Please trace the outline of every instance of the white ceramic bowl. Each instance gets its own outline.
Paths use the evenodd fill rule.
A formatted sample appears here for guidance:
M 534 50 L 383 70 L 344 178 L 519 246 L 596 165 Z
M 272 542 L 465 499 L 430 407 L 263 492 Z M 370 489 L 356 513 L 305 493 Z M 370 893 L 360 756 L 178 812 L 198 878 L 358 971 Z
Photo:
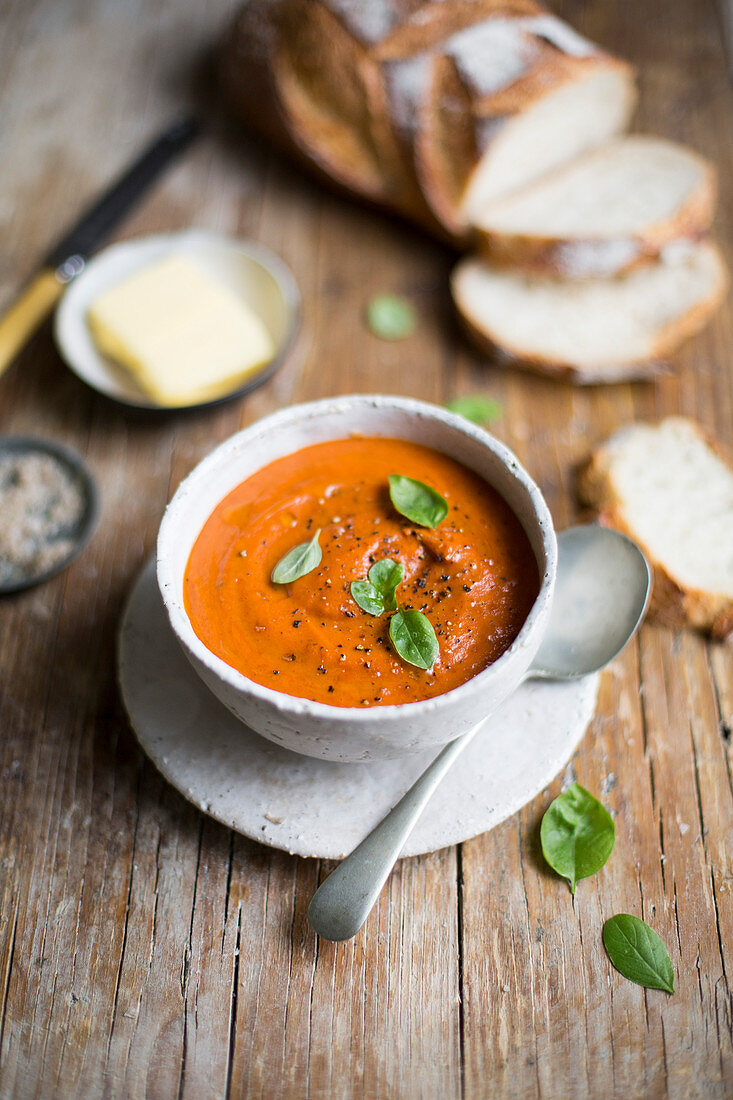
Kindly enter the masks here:
M 202 228 L 133 239 L 109 246 L 92 259 L 66 289 L 55 315 L 54 335 L 60 353 L 75 375 L 99 392 L 121 403 L 141 408 L 167 408 L 154 402 L 136 383 L 132 375 L 99 351 L 94 343 L 87 321 L 88 306 L 104 291 L 154 262 L 175 254 L 191 258 L 215 280 L 224 284 L 254 310 L 262 319 L 272 338 L 276 351 L 272 359 L 251 377 L 220 398 L 195 404 L 215 404 L 250 391 L 267 380 L 284 361 L 292 348 L 300 323 L 300 295 L 292 274 L 280 258 L 259 243 L 228 237 Z
M 348 396 L 292 407 L 271 415 L 222 443 L 192 471 L 180 486 L 167 509 L 160 527 L 157 548 L 158 583 L 172 629 L 193 667 L 209 688 L 242 722 L 273 742 L 304 755 L 344 762 L 395 758 L 432 746 L 436 749 L 468 730 L 493 711 L 517 687 L 536 654 L 548 620 L 555 577 L 557 548 L 551 517 L 542 494 L 512 453 L 485 431 L 441 408 L 412 400 L 386 396 Z M 541 578 L 540 592 L 515 642 L 497 661 L 462 685 L 442 695 L 416 703 L 368 708 L 343 708 L 290 696 L 253 682 L 214 655 L 195 635 L 183 604 L 183 578 L 190 551 L 204 523 L 220 500 L 233 488 L 264 465 L 311 444 L 346 437 L 352 433 L 412 440 L 446 453 L 477 472 L 499 491 L 521 520 L 536 557 Z

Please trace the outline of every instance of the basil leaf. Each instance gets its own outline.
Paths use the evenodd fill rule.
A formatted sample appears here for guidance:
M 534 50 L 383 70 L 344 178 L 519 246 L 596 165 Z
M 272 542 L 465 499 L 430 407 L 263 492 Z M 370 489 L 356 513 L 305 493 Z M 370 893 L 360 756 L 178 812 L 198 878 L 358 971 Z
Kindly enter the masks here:
M 425 670 L 431 670 L 439 654 L 439 645 L 433 627 L 425 615 L 415 609 L 401 609 L 390 619 L 390 638 L 399 656 L 409 663 Z
M 573 895 L 578 880 L 595 874 L 607 861 L 613 849 L 615 841 L 615 828 L 613 820 L 602 804 L 578 784 L 574 783 L 570 788 L 553 801 L 543 817 L 540 830 L 541 845 L 544 857 L 550 866 L 569 882 Z
M 459 415 L 480 426 L 492 423 L 500 418 L 503 413 L 502 405 L 494 399 L 484 395 L 469 395 L 456 398 L 446 404 L 447 409 Z
M 605 921 L 602 934 L 603 941 L 611 963 L 624 977 L 641 986 L 663 990 L 671 994 L 674 990 L 674 971 L 668 951 L 658 934 L 642 920 L 629 914 L 618 914 Z
M 318 541 L 320 533 L 319 528 L 310 541 L 299 544 L 283 556 L 273 569 L 271 579 L 274 583 L 287 584 L 309 573 L 320 564 L 322 557 L 322 552 Z
M 370 569 L 368 575 L 369 581 L 373 587 L 383 598 L 384 610 L 396 610 L 395 592 L 397 587 L 402 581 L 404 574 L 403 566 L 391 559 L 387 558 L 375 563 Z
M 373 334 L 382 339 L 389 340 L 397 340 L 405 338 L 413 332 L 415 327 L 415 314 L 411 305 L 403 298 L 393 295 L 376 295 L 369 300 L 366 309 L 366 316 L 367 322 Z
M 417 480 L 399 475 L 389 475 L 390 498 L 397 511 L 418 525 L 434 528 L 447 517 L 449 508 L 446 500 L 433 488 Z
M 352 597 L 361 609 L 374 616 L 378 616 L 384 613 L 386 609 L 383 595 L 372 584 L 367 581 L 355 581 L 351 583 L 350 589 Z

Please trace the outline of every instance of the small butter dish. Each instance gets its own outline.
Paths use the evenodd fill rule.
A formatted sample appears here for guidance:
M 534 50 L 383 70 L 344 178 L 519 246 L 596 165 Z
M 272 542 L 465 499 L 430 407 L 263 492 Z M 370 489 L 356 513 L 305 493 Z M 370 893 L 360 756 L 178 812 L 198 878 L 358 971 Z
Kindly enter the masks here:
M 99 508 L 96 484 L 81 458 L 74 452 L 54 442 L 30 437 L 0 437 L 0 595 L 18 592 L 49 579 L 67 567 L 88 543 L 97 523 Z
M 300 295 L 292 274 L 283 262 L 268 249 L 254 242 L 239 240 L 204 230 L 189 230 L 131 240 L 110 246 L 93 259 L 67 289 L 56 312 L 54 334 L 61 356 L 76 375 L 99 392 L 117 401 L 137 408 L 176 409 L 213 405 L 250 392 L 271 377 L 291 351 L 300 324 Z M 88 320 L 89 309 L 102 294 L 152 265 L 171 257 L 182 257 L 193 262 L 201 271 L 236 295 L 260 318 L 271 337 L 275 349 L 273 356 L 227 392 L 205 400 L 173 405 L 160 404 L 141 388 L 131 372 L 101 352 L 94 341 Z

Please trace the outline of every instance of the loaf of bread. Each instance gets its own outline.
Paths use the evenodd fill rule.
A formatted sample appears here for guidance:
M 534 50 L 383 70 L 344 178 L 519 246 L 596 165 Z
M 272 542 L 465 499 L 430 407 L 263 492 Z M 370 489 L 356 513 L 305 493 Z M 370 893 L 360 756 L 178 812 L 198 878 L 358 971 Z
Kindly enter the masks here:
M 232 27 L 223 55 L 223 78 L 232 103 L 251 125 L 344 188 L 409 217 L 464 249 L 476 247 L 484 258 L 465 258 L 453 273 L 452 290 L 459 314 L 478 348 L 498 360 L 585 383 L 648 376 L 711 316 L 728 282 L 720 253 L 702 238 L 711 223 L 716 199 L 716 174 L 709 163 L 689 149 L 657 137 L 623 137 L 636 101 L 632 68 L 597 48 L 533 0 L 248 0 Z
M 605 53 L 531 0 L 248 0 L 229 32 L 223 58 L 223 79 L 231 101 L 252 126 L 351 191 L 401 213 L 460 245 L 472 239 L 471 227 L 493 203 L 626 129 L 637 96 L 631 67 Z
M 690 625 L 722 639 L 733 631 L 733 467 L 695 422 L 674 416 L 656 424 L 633 424 L 621 430 L 596 449 L 578 477 L 580 498 L 595 509 L 602 523 L 628 534 L 643 548 L 653 568 L 654 580 L 651 609 L 659 618 L 673 626 Z

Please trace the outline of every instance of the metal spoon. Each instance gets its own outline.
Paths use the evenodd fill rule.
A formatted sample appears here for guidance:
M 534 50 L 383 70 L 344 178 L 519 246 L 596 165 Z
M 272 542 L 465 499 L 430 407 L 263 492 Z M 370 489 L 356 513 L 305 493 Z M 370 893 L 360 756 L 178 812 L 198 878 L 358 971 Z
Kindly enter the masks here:
M 550 622 L 539 651 L 525 677 L 572 681 L 599 670 L 616 657 L 636 632 L 648 604 L 651 587 L 651 570 L 641 550 L 628 538 L 612 530 L 592 525 L 568 529 L 558 537 L 558 569 Z M 353 937 L 367 918 L 408 837 L 438 784 L 461 752 L 487 720 L 445 746 L 398 803 L 316 891 L 308 910 L 308 920 L 316 932 L 328 940 L 341 941 Z

